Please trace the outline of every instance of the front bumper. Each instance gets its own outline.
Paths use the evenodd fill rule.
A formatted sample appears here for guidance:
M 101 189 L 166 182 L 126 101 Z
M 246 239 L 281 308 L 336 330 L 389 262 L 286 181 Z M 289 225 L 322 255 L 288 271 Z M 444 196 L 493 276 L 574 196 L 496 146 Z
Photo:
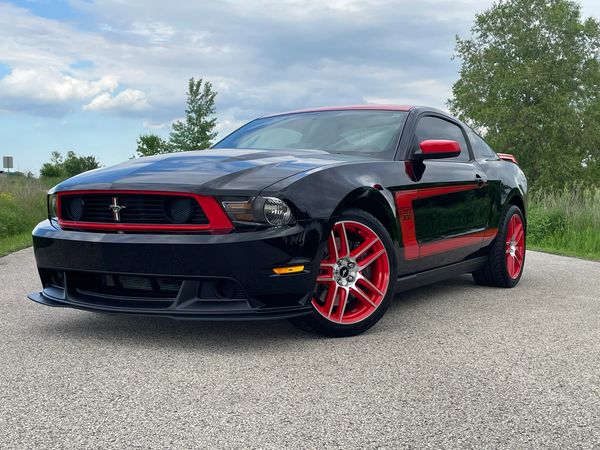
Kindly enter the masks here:
M 61 230 L 48 221 L 41 222 L 33 231 L 34 252 L 43 287 L 42 292 L 30 294 L 29 299 L 48 306 L 67 307 L 100 312 L 160 316 L 188 319 L 268 319 L 292 317 L 311 313 L 310 301 L 318 271 L 325 221 L 302 221 L 293 227 L 217 235 L 191 234 L 115 234 Z M 295 274 L 275 275 L 272 268 L 298 264 L 305 265 L 304 271 Z M 135 284 L 134 288 L 126 287 L 122 280 Z

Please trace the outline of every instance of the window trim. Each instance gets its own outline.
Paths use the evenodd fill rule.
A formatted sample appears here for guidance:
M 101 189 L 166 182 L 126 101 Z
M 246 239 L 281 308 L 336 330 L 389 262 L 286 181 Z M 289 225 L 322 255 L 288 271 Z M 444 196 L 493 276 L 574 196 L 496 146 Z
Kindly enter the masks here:
M 460 130 L 467 145 L 467 151 L 469 156 L 469 160 L 451 160 L 447 159 L 429 160 L 428 161 L 448 162 L 457 163 L 471 163 L 475 161 L 474 154 L 471 143 L 465 130 L 462 124 L 454 118 L 431 111 L 420 113 L 417 117 L 412 132 L 412 138 L 409 145 L 408 158 L 409 160 L 413 159 L 418 142 L 416 142 L 416 131 L 421 119 L 428 117 L 432 117 L 449 122 L 457 126 Z

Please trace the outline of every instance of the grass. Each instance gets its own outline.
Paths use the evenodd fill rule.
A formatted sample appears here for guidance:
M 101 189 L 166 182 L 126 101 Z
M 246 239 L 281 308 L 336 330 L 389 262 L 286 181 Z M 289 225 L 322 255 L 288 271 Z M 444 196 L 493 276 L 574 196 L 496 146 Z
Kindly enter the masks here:
M 576 189 L 553 192 L 538 191 L 530 195 L 528 217 L 527 244 L 528 248 L 547 252 L 596 260 L 600 260 L 600 187 L 581 190 Z
M 0 178 L 0 256 L 4 255 L 31 245 L 31 232 L 37 223 L 46 218 L 46 195 L 48 188 L 55 184 L 57 180 L 41 180 L 30 178 L 13 176 Z
M 32 245 L 32 240 L 31 231 L 23 232 L 12 236 L 0 238 L 0 257 L 4 256 L 8 254 L 28 247 Z
M 584 190 L 567 190 L 556 192 L 538 191 L 530 195 L 528 215 L 528 248 L 548 252 L 589 259 L 600 260 L 600 187 Z M 2 177 L 0 181 L 0 257 L 31 245 L 31 231 L 37 223 L 46 217 L 46 191 L 60 180 L 43 180 L 21 177 Z

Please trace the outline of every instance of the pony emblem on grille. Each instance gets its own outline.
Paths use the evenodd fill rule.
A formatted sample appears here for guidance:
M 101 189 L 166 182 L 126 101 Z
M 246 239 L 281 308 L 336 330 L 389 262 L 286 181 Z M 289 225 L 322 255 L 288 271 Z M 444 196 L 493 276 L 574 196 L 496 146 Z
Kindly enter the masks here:
M 126 208 L 126 206 L 122 206 L 118 204 L 118 198 L 116 197 L 112 197 L 112 202 L 109 208 L 112 212 L 114 221 L 119 222 L 121 221 L 121 217 L 120 214 L 121 210 L 122 210 Z

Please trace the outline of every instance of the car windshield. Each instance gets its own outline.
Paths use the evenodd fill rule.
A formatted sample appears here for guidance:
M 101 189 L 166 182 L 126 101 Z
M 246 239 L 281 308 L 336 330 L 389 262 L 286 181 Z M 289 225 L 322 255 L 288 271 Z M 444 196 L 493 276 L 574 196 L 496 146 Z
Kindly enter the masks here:
M 333 153 L 352 154 L 356 153 L 369 154 L 373 153 L 380 154 L 395 151 L 399 136 L 407 116 L 407 112 L 384 110 L 339 110 L 335 111 L 325 111 L 294 113 L 257 119 L 240 128 L 216 144 L 213 148 L 244 148 L 273 150 L 288 149 L 318 149 Z

